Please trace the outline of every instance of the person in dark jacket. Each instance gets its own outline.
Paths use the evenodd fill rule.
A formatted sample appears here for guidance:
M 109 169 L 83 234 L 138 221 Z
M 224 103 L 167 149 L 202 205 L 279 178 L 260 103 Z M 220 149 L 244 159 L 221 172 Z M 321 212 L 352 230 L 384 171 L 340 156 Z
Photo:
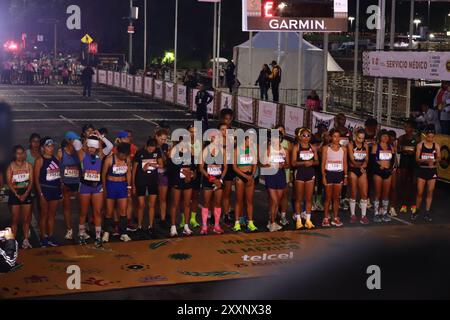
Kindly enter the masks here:
M 83 96 L 86 97 L 86 94 L 89 98 L 91 96 L 92 80 L 92 78 L 95 73 L 91 66 L 87 66 L 82 72 L 81 78 L 83 86 Z
M 271 85 L 273 97 L 273 101 L 275 102 L 279 102 L 279 87 L 281 80 L 282 72 L 281 68 L 276 61 L 272 61 L 271 65 L 272 67 L 272 71 L 270 75 L 269 76 L 270 82 L 271 80 Z
M 204 129 L 205 130 L 209 129 L 208 128 L 208 121 L 207 106 L 212 102 L 213 98 L 211 94 L 206 91 L 204 86 L 205 85 L 201 84 L 199 86 L 199 90 L 195 98 L 195 103 L 197 107 L 196 113 L 197 115 L 197 120 L 199 121 L 203 121 Z
M 10 271 L 14 267 L 15 267 L 18 255 L 18 244 L 14 237 L 14 236 L 10 228 L 6 228 L 6 230 L 0 232 L 0 273 L 5 273 Z
M 264 64 L 262 69 L 256 82 L 255 85 L 259 85 L 260 90 L 260 94 L 261 100 L 268 100 L 268 90 L 270 86 L 269 75 L 270 77 L 271 72 L 269 66 L 266 64 Z
M 235 72 L 235 64 L 232 62 L 234 61 L 229 60 L 225 68 L 225 78 L 228 89 L 229 87 L 229 92 L 232 93 L 234 84 L 235 84 L 235 77 L 236 79 Z

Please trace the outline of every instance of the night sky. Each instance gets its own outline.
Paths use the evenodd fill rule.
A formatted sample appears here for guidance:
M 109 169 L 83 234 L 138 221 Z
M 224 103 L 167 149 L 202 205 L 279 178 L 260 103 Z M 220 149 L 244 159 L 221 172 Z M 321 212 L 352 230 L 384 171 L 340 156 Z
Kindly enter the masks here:
M 44 34 L 50 48 L 52 48 L 52 26 L 37 23 L 39 18 L 55 17 L 61 20 L 58 30 L 60 35 L 59 48 L 75 51 L 80 47 L 80 39 L 85 33 L 89 33 L 99 44 L 99 51 L 106 53 L 127 53 L 128 43 L 128 36 L 126 32 L 127 21 L 121 19 L 129 13 L 129 0 L 0 0 L 0 43 L 13 38 L 19 39 L 22 32 L 26 32 L 30 37 L 34 37 L 38 34 Z M 206 61 L 211 57 L 212 47 L 213 4 L 205 3 L 200 3 L 196 0 L 179 0 L 179 57 L 181 62 L 196 60 Z M 174 12 L 175 0 L 148 0 L 148 52 L 150 57 L 160 57 L 164 50 L 173 49 Z M 241 32 L 241 0 L 223 0 L 222 11 L 222 56 L 231 57 L 234 46 L 248 39 L 248 33 Z M 445 17 L 450 11 L 450 1 L 431 4 L 431 29 L 438 32 L 444 30 Z M 69 31 L 64 24 L 68 16 L 65 12 L 67 5 L 76 4 L 81 7 L 82 15 L 82 31 Z M 135 0 L 135 5 L 140 7 L 140 18 L 136 24 L 134 61 L 142 61 L 143 52 L 143 0 Z M 408 31 L 409 7 L 409 1 L 403 2 L 397 6 L 397 32 L 404 32 Z M 416 3 L 416 12 L 425 26 L 427 19 L 427 2 Z M 361 0 L 362 26 L 367 18 L 365 10 L 369 4 L 377 3 L 377 0 Z M 355 15 L 355 1 L 349 0 L 350 15 Z M 390 9 L 390 0 L 386 6 Z M 450 27 L 450 17 L 448 23 Z

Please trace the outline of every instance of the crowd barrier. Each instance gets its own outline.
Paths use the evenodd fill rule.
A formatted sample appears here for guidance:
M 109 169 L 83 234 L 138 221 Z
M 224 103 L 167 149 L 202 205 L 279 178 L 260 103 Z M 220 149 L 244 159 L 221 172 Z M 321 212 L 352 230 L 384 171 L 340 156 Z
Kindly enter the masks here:
M 263 128 L 270 129 L 280 123 L 285 126 L 287 135 L 293 137 L 296 128 L 308 125 L 314 132 L 319 124 L 325 124 L 328 128 L 332 128 L 334 124 L 335 113 L 329 112 L 309 112 L 303 107 L 287 104 L 280 104 L 261 100 L 254 98 L 239 96 L 216 90 L 218 91 L 207 91 L 215 98 L 208 106 L 208 114 L 214 118 L 218 117 L 222 109 L 230 108 L 234 111 L 236 121 L 241 123 Z M 140 76 L 132 76 L 124 73 L 102 70 L 95 70 L 94 83 L 110 86 L 122 89 L 135 94 L 144 96 L 184 108 L 191 113 L 196 111 L 195 97 L 198 91 L 197 89 L 189 89 L 181 84 Z M 441 144 L 442 158 L 439 169 L 439 176 L 444 180 L 450 181 L 450 162 L 449 158 L 450 136 L 437 135 L 437 142 Z M 347 128 L 352 131 L 356 128 L 364 126 L 364 120 L 347 116 Z M 404 134 L 404 130 L 396 127 L 382 125 L 382 129 L 393 130 L 400 136 Z

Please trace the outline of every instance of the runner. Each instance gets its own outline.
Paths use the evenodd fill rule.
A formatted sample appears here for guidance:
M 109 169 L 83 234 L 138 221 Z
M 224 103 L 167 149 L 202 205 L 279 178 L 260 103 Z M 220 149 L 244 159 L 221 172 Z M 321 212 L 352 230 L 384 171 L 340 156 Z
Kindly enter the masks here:
M 437 178 L 437 165 L 441 158 L 440 145 L 435 142 L 435 130 L 434 125 L 429 125 L 424 131 L 424 141 L 417 145 L 416 160 L 418 164 L 417 175 L 417 195 L 416 204 L 418 211 L 421 208 L 425 187 L 427 187 L 426 205 L 424 217 L 423 217 L 426 222 L 432 222 L 431 210 L 432 200 Z M 410 216 L 412 220 L 416 220 L 419 213 L 414 213 Z
M 137 152 L 133 164 L 132 177 L 133 195 L 137 196 L 138 200 L 138 229 L 139 235 L 143 235 L 143 229 L 142 229 L 145 205 L 147 199 L 148 206 L 149 224 L 147 229 L 148 235 L 151 238 L 153 234 L 153 226 L 155 213 L 155 209 L 158 192 L 158 169 L 163 167 L 163 161 L 160 153 L 157 147 L 157 143 L 154 138 L 150 138 L 147 142 L 145 148 Z
M 339 202 L 343 184 L 347 184 L 347 149 L 342 147 L 340 144 L 341 137 L 339 131 L 336 129 L 331 129 L 330 132 L 331 140 L 330 144 L 323 147 L 322 152 L 322 169 L 323 181 L 326 191 L 326 196 L 324 206 L 325 216 L 322 223 L 322 227 L 330 227 L 330 202 L 332 202 L 334 218 L 331 222 L 331 225 L 338 227 L 344 226 L 339 217 Z
M 18 145 L 13 148 L 13 160 L 7 169 L 6 174 L 7 182 L 9 189 L 8 205 L 10 209 L 12 217 L 11 229 L 13 234 L 17 239 L 17 230 L 21 215 L 23 216 L 22 221 L 23 240 L 22 245 L 22 249 L 28 249 L 32 247 L 29 241 L 30 233 L 30 227 L 32 211 L 32 199 L 31 194 L 33 186 L 33 167 L 30 163 L 26 162 L 26 154 L 25 150 L 22 146 Z
M 344 113 L 338 113 L 335 118 L 335 128 L 340 132 L 341 138 L 339 142 L 342 147 L 347 148 L 351 140 L 352 136 L 351 131 L 346 127 L 346 123 L 347 119 Z M 340 208 L 343 210 L 349 210 L 349 196 L 350 198 L 349 190 L 345 184 L 342 188 L 342 192 L 340 204 Z
M 395 147 L 389 144 L 389 135 L 387 130 L 381 129 L 379 136 L 379 143 L 372 146 L 371 153 L 374 158 L 374 177 L 373 175 L 375 189 L 374 200 L 374 222 L 378 223 L 383 222 L 390 222 L 392 217 L 388 214 L 389 202 L 389 198 L 392 180 L 392 174 L 396 158 L 395 156 L 396 152 Z M 382 207 L 380 212 L 380 199 L 382 203 Z
M 34 166 L 35 164 L 36 159 L 40 158 L 41 157 L 40 148 L 41 136 L 37 133 L 32 133 L 29 138 L 29 148 L 26 152 L 26 161 Z
M 285 171 L 286 177 L 286 183 L 287 181 L 286 187 L 283 192 L 283 196 L 280 205 L 280 223 L 283 227 L 290 223 L 286 216 L 289 204 L 289 186 L 292 185 L 293 177 L 293 173 L 290 167 L 286 167 Z M 284 125 L 278 124 L 274 129 L 279 130 L 281 145 L 285 151 L 288 158 L 291 156 L 293 146 L 290 141 L 286 139 L 286 131 Z M 291 161 L 289 158 L 289 163 L 291 163 Z
M 378 121 L 370 116 L 365 122 L 365 141 L 369 148 L 369 161 L 367 170 L 368 178 L 368 192 L 369 196 L 368 205 L 369 210 L 372 206 L 370 200 L 371 197 L 373 197 L 374 189 L 375 189 L 373 176 L 376 165 L 375 157 L 371 152 L 373 145 L 377 144 L 378 126 Z
M 399 137 L 398 142 L 398 154 L 400 155 L 399 170 L 399 183 L 402 188 L 402 192 L 400 192 L 400 202 L 401 204 L 400 213 L 408 213 L 408 206 L 411 205 L 410 209 L 412 214 L 416 214 L 417 208 L 412 198 L 414 193 L 414 180 L 416 164 L 416 145 L 420 142 L 420 138 L 415 134 L 416 122 L 412 120 L 409 120 L 404 123 L 405 134 Z
M 253 203 L 255 184 L 254 177 L 257 166 L 257 150 L 254 146 L 250 146 L 250 139 L 247 135 L 240 145 L 237 145 L 234 153 L 233 169 L 236 175 L 236 192 L 235 215 L 235 223 L 233 229 L 235 232 L 241 231 L 241 226 L 240 217 L 243 216 L 244 204 L 245 203 L 247 210 L 247 217 L 248 221 L 247 225 L 247 229 L 252 232 L 257 230 L 257 228 L 254 224 L 253 217 Z M 255 138 L 256 140 L 256 132 L 254 132 Z
M 197 228 L 201 226 L 197 221 L 196 216 L 197 218 L 197 213 L 199 206 L 199 196 L 201 188 L 201 174 L 196 174 L 192 182 L 191 208 L 190 220 L 189 223 L 192 228 Z M 193 156 L 198 155 L 199 159 L 201 157 L 202 149 L 202 141 L 195 141 L 196 135 L 196 130 L 193 124 L 186 127 L 190 134 L 190 139 L 191 153 Z M 184 216 L 182 214 L 182 220 L 179 228 L 183 228 L 185 223 Z
M 180 205 L 181 196 L 183 196 L 183 202 L 182 204 L 184 219 L 186 223 L 189 219 L 191 206 L 192 190 L 192 186 L 196 176 L 196 167 L 194 163 L 194 157 L 191 152 L 192 151 L 191 144 L 182 140 L 175 142 L 169 152 L 169 160 L 167 166 L 169 181 L 169 187 L 171 187 L 171 200 L 170 215 L 171 223 L 170 236 L 173 237 L 178 236 L 176 225 L 176 215 Z M 183 234 L 187 236 L 192 234 L 188 224 L 184 223 L 183 230 Z
M 282 227 L 276 223 L 277 213 L 283 197 L 283 193 L 287 185 L 285 169 L 289 167 L 290 165 L 288 153 L 281 144 L 281 138 L 270 135 L 267 147 L 267 153 L 263 155 L 266 156 L 266 164 L 262 164 L 261 167 L 271 171 L 269 174 L 265 175 L 265 185 L 270 198 L 269 213 L 269 223 L 267 227 L 270 232 L 278 231 L 282 229 Z
M 315 166 L 314 165 L 316 178 L 315 191 L 313 195 L 313 200 L 312 211 L 324 211 L 323 204 L 323 194 L 324 190 L 322 173 L 321 166 L 321 161 L 322 157 L 321 153 L 324 145 L 329 143 L 329 134 L 327 126 L 319 123 L 317 126 L 317 132 L 311 136 L 311 143 L 316 150 L 319 158 L 319 164 Z M 299 131 L 297 131 L 295 136 L 298 136 Z M 297 128 L 299 130 L 302 128 Z
M 74 148 L 77 152 L 81 167 L 81 180 L 79 192 L 80 204 L 79 229 L 78 238 L 81 245 L 86 244 L 86 240 L 90 238 L 86 231 L 85 225 L 90 205 L 92 206 L 94 224 L 95 226 L 95 247 L 103 247 L 103 241 L 101 237 L 102 216 L 102 212 L 104 205 L 104 188 L 101 180 L 102 166 L 105 157 L 110 153 L 113 148 L 112 142 L 101 136 L 100 132 L 95 132 L 96 135 L 89 136 L 82 144 L 80 140 L 74 140 L 73 143 Z M 102 148 L 102 143 L 105 143 L 105 148 Z
M 157 150 L 161 156 L 162 162 L 162 166 L 158 168 L 158 192 L 160 215 L 160 221 L 163 226 L 167 227 L 166 215 L 167 213 L 167 200 L 168 188 L 169 184 L 167 172 L 167 166 L 169 146 L 167 143 L 168 139 L 169 133 L 166 129 L 160 129 L 156 131 L 155 137 L 157 144 Z
M 54 226 L 57 207 L 62 197 L 61 183 L 60 164 L 59 160 L 54 155 L 54 141 L 49 137 L 44 137 L 41 141 L 41 157 L 36 160 L 34 171 L 35 185 L 40 201 L 40 216 L 39 218 L 41 243 L 41 247 L 46 247 L 50 246 L 54 247 L 59 245 L 53 237 L 54 231 Z
M 201 210 L 202 222 L 201 234 L 205 236 L 208 232 L 208 227 L 207 223 L 209 210 L 211 206 L 211 199 L 213 203 L 214 221 L 213 233 L 221 234 L 224 232 L 220 226 L 220 219 L 222 211 L 223 180 L 226 174 L 228 167 L 221 137 L 222 133 L 218 132 L 210 135 L 211 142 L 208 146 L 204 148 L 202 155 L 202 160 L 199 166 L 199 170 L 202 177 L 202 183 L 204 203 Z M 226 127 L 226 124 L 220 124 L 219 127 Z
M 295 211 L 294 218 L 296 222 L 296 230 L 303 228 L 301 213 L 301 206 L 304 200 L 305 201 L 306 217 L 305 228 L 310 229 L 315 227 L 311 221 L 312 205 L 312 200 L 316 177 L 316 171 L 315 166 L 319 165 L 319 157 L 316 148 L 311 145 L 311 131 L 306 128 L 301 128 L 296 135 L 297 141 L 291 152 L 292 166 L 295 170 Z
M 76 152 L 73 146 L 73 140 L 79 140 L 80 138 L 75 132 L 70 131 L 65 134 L 65 140 L 61 143 L 61 147 L 58 151 L 57 158 L 60 161 L 61 177 L 63 185 L 62 187 L 63 193 L 63 211 L 66 228 L 65 240 L 73 240 L 73 234 L 71 216 L 71 197 L 78 196 L 80 184 L 80 161 Z
M 389 214 L 392 218 L 397 216 L 396 207 L 397 209 L 397 185 L 399 173 L 398 169 L 399 157 L 398 153 L 394 156 L 396 156 L 396 160 L 393 165 L 391 187 L 389 199 Z M 389 139 L 389 144 L 391 144 L 397 151 L 398 149 L 398 144 L 397 135 L 395 131 L 394 130 L 390 130 L 388 131 Z
M 350 201 L 351 223 L 353 224 L 358 222 L 358 219 L 356 215 L 356 206 L 358 191 L 360 198 L 361 218 L 359 222 L 364 225 L 368 225 L 369 221 L 366 215 L 367 211 L 368 195 L 368 184 L 367 169 L 369 158 L 369 148 L 365 141 L 365 130 L 361 128 L 355 131 L 354 137 L 353 141 L 349 143 L 348 149 L 349 159 L 349 172 L 351 197 Z
M 121 142 L 116 149 L 116 153 L 106 159 L 102 169 L 102 181 L 104 190 L 106 190 L 106 201 L 107 207 L 105 221 L 105 231 L 103 237 L 103 242 L 108 242 L 110 233 L 113 232 L 114 224 L 114 210 L 116 209 L 119 216 L 119 228 L 120 240 L 124 242 L 132 241 L 131 240 L 127 233 L 127 207 L 128 199 L 131 194 L 131 166 L 129 162 L 130 150 L 130 144 Z

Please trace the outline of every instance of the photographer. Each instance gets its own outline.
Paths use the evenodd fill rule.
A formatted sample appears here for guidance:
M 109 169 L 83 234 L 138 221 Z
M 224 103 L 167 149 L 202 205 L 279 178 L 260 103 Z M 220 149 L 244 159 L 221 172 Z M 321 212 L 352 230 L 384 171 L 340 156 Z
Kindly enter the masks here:
M 10 228 L 6 228 L 4 231 L 0 231 L 0 273 L 4 273 L 8 272 L 16 265 L 16 261 L 18 256 L 18 245 Z

